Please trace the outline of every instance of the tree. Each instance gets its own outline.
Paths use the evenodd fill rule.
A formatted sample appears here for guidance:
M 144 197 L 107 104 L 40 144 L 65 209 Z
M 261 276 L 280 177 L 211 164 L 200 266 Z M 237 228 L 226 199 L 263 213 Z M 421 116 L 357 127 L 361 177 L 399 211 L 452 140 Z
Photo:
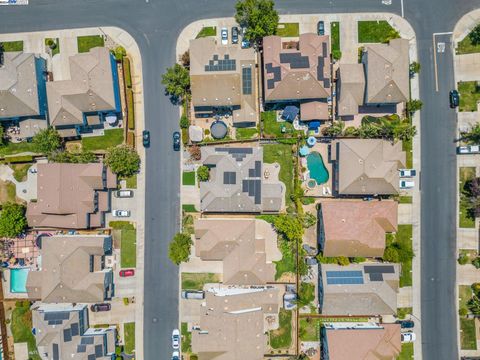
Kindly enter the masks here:
M 170 259 L 174 264 L 178 265 L 182 262 L 187 261 L 190 255 L 191 247 L 193 243 L 190 236 L 187 234 L 181 233 L 177 233 L 172 240 L 169 245 L 169 251 L 168 255 Z
M 25 206 L 10 202 L 6 202 L 8 203 L 3 204 L 2 209 L 0 216 L 0 237 L 7 237 L 12 238 L 20 235 L 24 231 L 27 226 L 27 221 L 25 215 Z
M 380 127 L 374 124 L 368 123 L 362 123 L 362 124 L 359 130 L 359 137 L 367 139 L 378 138 L 381 136 L 380 131 Z
M 421 101 L 417 99 L 413 99 L 415 100 L 411 100 L 406 103 L 406 108 L 409 113 L 412 114 L 421 109 L 423 105 L 422 101 Z
M 97 158 L 93 152 L 87 150 L 83 150 L 80 152 L 58 151 L 51 153 L 48 157 L 49 161 L 60 163 L 83 163 L 81 164 L 97 162 Z
M 409 69 L 410 69 L 410 73 L 413 74 L 421 72 L 420 71 L 420 67 L 421 69 L 420 63 L 414 61 L 414 62 L 411 63 Z
M 32 141 L 36 152 L 40 153 L 49 154 L 57 150 L 61 147 L 61 138 L 57 130 L 50 126 L 49 128 L 41 130 L 33 136 Z
M 477 45 L 480 44 L 480 25 L 477 25 L 468 35 L 473 45 Z
M 468 309 L 464 307 L 461 307 L 459 310 L 459 315 L 463 317 L 467 315 L 468 315 Z
M 190 66 L 190 55 L 189 50 L 188 50 L 183 53 L 183 54 L 179 56 L 179 61 L 181 62 L 182 66 L 188 69 Z
M 466 132 L 462 132 L 461 135 L 463 140 L 471 144 L 476 144 L 480 142 L 480 123 L 475 123 L 470 130 Z
M 395 127 L 393 134 L 393 138 L 405 141 L 409 141 L 416 135 L 417 131 L 415 126 L 411 125 L 407 122 Z
M 190 80 L 189 71 L 181 65 L 176 63 L 173 67 L 167 68 L 166 72 L 162 77 L 162 83 L 165 87 L 165 93 L 170 96 L 173 102 L 177 103 L 183 101 L 188 95 L 190 91 Z
M 306 283 L 302 282 L 299 287 L 298 294 L 296 301 L 297 305 L 300 307 L 308 306 L 311 302 L 315 300 L 315 287 L 314 285 L 310 283 Z
M 274 8 L 274 4 L 273 0 L 244 0 L 237 2 L 235 19 L 240 25 L 246 29 L 244 37 L 256 46 L 260 44 L 263 38 L 263 37 L 275 34 L 277 30 L 279 21 L 279 16 L 277 12 Z
M 126 49 L 121 46 L 117 46 L 113 51 L 113 53 L 115 57 L 116 61 L 120 62 L 121 61 L 122 61 L 124 56 L 126 56 Z
M 274 222 L 274 226 L 277 232 L 278 233 L 284 236 L 287 240 L 292 241 L 296 241 L 301 240 L 304 232 L 303 223 L 296 217 L 282 214 L 277 217 Z
M 311 214 L 310 212 L 306 212 L 305 214 L 301 216 L 302 221 L 303 225 L 304 228 L 308 228 L 316 224 L 317 223 L 317 219 L 315 215 Z
M 180 128 L 184 129 L 188 128 L 190 124 L 189 120 L 187 116 L 183 114 L 180 119 L 180 124 L 179 122 Z
M 471 313 L 475 315 L 480 315 L 480 299 L 477 295 L 473 295 L 471 299 L 467 302 L 467 306 Z
M 360 132 L 358 128 L 352 126 L 348 126 L 350 127 L 345 128 L 343 135 L 348 137 L 350 136 L 355 137 L 359 136 L 359 134 Z
M 200 166 L 197 170 L 197 177 L 199 181 L 208 181 L 210 177 L 210 172 L 208 167 L 206 166 Z
M 110 169 L 120 177 L 129 177 L 133 175 L 139 171 L 140 165 L 140 158 L 137 152 L 131 147 L 127 145 L 118 145 L 120 146 L 109 148 L 104 161 L 106 165 L 110 167 Z
M 344 127 L 344 122 L 342 121 L 335 121 L 337 122 L 333 122 L 331 126 L 323 129 L 322 131 L 323 135 L 332 137 L 336 137 L 342 135 Z
M 399 262 L 399 256 L 398 251 L 395 247 L 389 246 L 384 250 L 383 260 L 388 262 L 397 263 Z
M 194 145 L 190 147 L 189 150 L 190 155 L 193 160 L 198 161 L 201 159 L 201 150 L 199 146 L 198 145 Z

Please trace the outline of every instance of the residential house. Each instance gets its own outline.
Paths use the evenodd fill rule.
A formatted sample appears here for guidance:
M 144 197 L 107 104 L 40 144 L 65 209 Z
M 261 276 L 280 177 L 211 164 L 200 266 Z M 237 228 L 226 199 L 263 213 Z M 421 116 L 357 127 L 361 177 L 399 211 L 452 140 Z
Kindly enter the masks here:
M 275 280 L 275 266 L 273 262 L 281 260 L 281 254 L 277 246 L 277 235 L 270 224 L 262 220 L 248 219 L 200 219 L 195 221 L 195 254 L 204 261 L 221 261 L 223 265 L 223 283 L 235 285 L 264 285 Z
M 393 360 L 397 359 L 401 351 L 401 328 L 399 324 L 384 324 L 360 323 L 356 324 L 348 323 L 334 323 L 326 324 L 321 330 L 322 358 L 332 360 L 363 360 L 367 359 L 374 360 Z
M 238 289 L 234 292 L 217 293 L 206 292 L 205 302 L 201 304 L 199 330 L 192 331 L 192 352 L 197 354 L 199 360 L 206 360 L 215 358 L 215 360 L 236 360 L 240 359 L 261 360 L 266 352 L 266 347 L 268 336 L 267 331 L 278 327 L 278 317 L 279 305 L 282 299 L 277 288 L 258 289 Z
M 264 90 L 264 101 L 268 103 L 285 104 L 291 103 L 300 105 L 300 114 L 301 120 L 329 120 L 329 114 L 328 99 L 331 94 L 331 66 L 329 46 L 329 36 L 319 36 L 312 33 L 300 34 L 298 42 L 282 42 L 282 38 L 278 36 L 268 36 L 263 39 Z
M 338 99 L 337 106 L 337 114 L 344 120 L 353 119 L 353 116 L 359 114 L 359 107 L 363 105 L 364 101 L 365 85 L 365 76 L 363 64 L 340 64 L 337 73 L 337 95 Z
M 118 74 L 115 59 L 107 48 L 97 47 L 92 49 L 87 53 L 80 53 L 69 57 L 70 73 L 70 79 L 59 80 L 47 83 L 48 108 L 50 125 L 55 127 L 62 137 L 75 137 L 90 132 L 94 129 L 103 127 L 107 117 L 113 117 L 113 123 L 117 115 L 121 113 L 120 96 L 118 84 Z
M 116 188 L 117 184 L 116 177 L 107 166 L 101 163 L 78 164 L 66 163 L 49 163 L 47 164 L 38 164 L 37 187 L 37 201 L 28 203 L 26 215 L 29 227 L 42 228 L 83 229 L 105 227 L 105 213 L 110 211 L 110 191 Z
M 385 242 L 386 234 L 397 231 L 398 203 L 395 201 L 386 200 L 382 201 L 341 200 L 329 201 L 321 201 L 318 207 L 319 231 L 318 235 L 319 239 L 320 248 L 323 252 L 323 256 L 330 257 L 344 256 L 347 257 L 382 257 L 385 249 Z
M 104 327 L 100 328 L 89 328 L 88 310 L 86 305 L 82 304 L 42 304 L 38 305 L 34 304 L 32 308 L 32 331 L 34 335 L 40 357 L 43 360 L 62 360 L 66 359 L 83 360 L 112 360 L 116 359 L 115 351 L 116 339 L 116 330 L 115 326 Z
M 353 264 L 346 266 L 342 266 L 334 264 L 321 264 L 320 267 L 321 276 L 319 278 L 319 304 L 321 309 L 321 313 L 325 315 L 355 316 L 391 315 L 396 314 L 397 308 L 397 295 L 399 287 L 399 282 L 400 264 L 393 264 L 364 263 L 366 264 Z
M 236 126 L 251 126 L 258 123 L 257 88 L 257 74 L 255 53 L 253 48 L 242 49 L 238 44 L 221 45 L 217 43 L 213 36 L 190 40 L 190 72 L 192 99 L 195 115 L 200 116 L 213 116 L 216 111 L 231 111 L 233 123 Z
M 112 298 L 114 290 L 112 269 L 106 266 L 106 259 L 112 252 L 112 238 L 108 236 L 86 235 L 79 236 L 73 235 L 50 236 L 41 237 L 41 248 L 40 253 L 41 259 L 39 271 L 29 271 L 26 286 L 29 299 L 38 299 L 45 303 L 65 303 L 69 302 L 82 303 L 88 303 L 101 302 Z
M 339 195 L 387 195 L 398 194 L 399 190 L 399 175 L 398 170 L 405 167 L 406 159 L 406 154 L 402 149 L 402 141 L 392 144 L 392 142 L 380 139 L 343 139 L 332 142 L 330 150 L 333 167 L 333 183 L 334 191 Z
M 12 121 L 16 122 L 30 118 L 41 118 L 46 123 L 45 116 L 47 110 L 45 77 L 46 63 L 44 59 L 33 54 L 20 52 L 5 52 L 0 55 L 0 121 Z
M 387 44 L 370 44 L 366 45 L 362 55 L 362 62 L 365 66 L 366 80 L 365 103 L 370 105 L 393 104 L 409 101 L 409 41 L 406 39 L 393 39 Z
M 278 180 L 278 176 L 271 171 L 267 171 L 263 163 L 263 147 L 210 147 L 201 147 L 203 165 L 210 167 L 210 181 L 200 182 L 201 212 L 244 213 L 278 213 L 284 205 L 285 197 L 285 185 Z

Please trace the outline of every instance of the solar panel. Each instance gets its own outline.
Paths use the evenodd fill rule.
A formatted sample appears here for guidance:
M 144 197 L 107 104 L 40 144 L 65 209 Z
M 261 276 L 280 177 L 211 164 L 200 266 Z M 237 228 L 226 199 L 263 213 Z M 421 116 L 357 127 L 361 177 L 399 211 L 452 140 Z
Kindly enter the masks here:
M 205 71 L 207 72 L 220 71 L 232 71 L 236 70 L 236 60 L 234 59 L 230 59 L 228 55 L 224 55 L 224 59 L 219 59 L 218 55 L 214 55 L 213 60 L 209 60 L 209 61 L 208 65 L 205 65 Z
M 252 93 L 252 69 L 249 67 L 242 69 L 242 82 L 243 94 L 247 95 L 251 95 Z
M 249 177 L 260 177 L 261 175 L 261 161 L 255 161 L 255 167 L 253 169 L 249 169 Z
M 383 281 L 383 274 L 381 273 L 370 273 L 369 276 L 370 281 Z
M 297 69 L 308 68 L 310 67 L 309 60 L 308 56 L 302 56 L 301 53 L 281 53 L 280 56 L 280 62 L 283 63 L 287 63 L 289 64 L 291 69 Z
M 100 345 L 95 345 L 95 353 L 96 357 L 102 357 L 103 355 L 103 347 L 100 343 Z
M 78 353 L 82 353 L 86 352 L 86 345 L 78 345 L 77 347 L 77 351 Z
M 328 277 L 363 277 L 362 271 L 326 271 L 327 278 Z
M 326 271 L 327 279 L 327 284 L 331 285 L 350 284 L 362 284 L 364 283 L 363 279 L 363 275 L 362 271 Z
M 57 360 L 61 359 L 59 357 L 59 349 L 58 344 L 55 344 L 54 342 L 53 347 L 53 360 Z
M 96 360 L 96 358 L 95 354 L 89 354 L 87 358 L 87 360 Z
M 79 334 L 79 325 L 78 323 L 75 323 L 71 324 L 71 335 L 74 336 L 78 336 Z
M 83 336 L 81 340 L 81 344 L 86 345 L 90 345 L 94 343 L 94 341 L 93 337 L 89 336 Z
M 236 184 L 236 173 L 234 172 L 230 172 L 226 171 L 225 173 L 224 171 L 224 176 L 223 183 L 226 185 L 232 185 Z
M 66 342 L 70 342 L 72 340 L 71 331 L 70 329 L 64 329 L 63 331 L 64 341 Z
M 364 266 L 364 272 L 367 273 L 395 273 L 394 266 L 390 265 L 383 265 L 381 266 Z

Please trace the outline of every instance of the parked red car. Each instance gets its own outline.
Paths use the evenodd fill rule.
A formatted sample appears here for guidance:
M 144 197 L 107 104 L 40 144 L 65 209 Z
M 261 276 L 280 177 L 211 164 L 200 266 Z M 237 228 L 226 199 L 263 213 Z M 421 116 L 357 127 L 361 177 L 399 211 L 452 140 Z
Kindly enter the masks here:
M 124 269 L 126 270 L 121 270 L 119 273 L 120 277 L 127 277 L 134 276 L 135 272 L 134 269 Z

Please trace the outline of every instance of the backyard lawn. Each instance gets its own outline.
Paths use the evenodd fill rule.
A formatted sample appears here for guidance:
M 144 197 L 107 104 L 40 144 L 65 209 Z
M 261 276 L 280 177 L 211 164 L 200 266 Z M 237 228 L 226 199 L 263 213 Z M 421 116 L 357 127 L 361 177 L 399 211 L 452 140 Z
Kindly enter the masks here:
M 401 248 L 406 249 L 412 251 L 412 224 L 406 225 L 398 225 L 398 229 L 396 234 L 387 234 L 387 246 L 394 242 L 397 242 Z M 400 287 L 411 286 L 412 284 L 412 260 L 403 260 L 401 265 L 400 283 Z
M 279 261 L 274 261 L 276 269 L 275 280 L 277 280 L 285 273 L 296 273 L 296 258 L 295 254 L 291 251 L 289 246 L 285 244 L 280 244 L 279 248 L 282 254 L 282 259 Z
M 290 347 L 292 340 L 292 312 L 286 310 L 282 308 L 279 314 L 279 329 L 275 330 L 269 332 L 270 341 L 270 345 L 273 349 L 288 348 Z
M 202 290 L 204 285 L 207 283 L 215 283 L 220 281 L 220 274 L 210 273 L 182 273 L 181 276 L 182 286 L 182 290 Z
M 475 324 L 474 319 L 460 318 L 461 344 L 461 349 L 466 350 L 477 350 L 476 341 L 476 337 Z
M 456 50 L 456 54 L 464 54 L 475 53 L 480 52 L 480 44 L 474 45 L 471 40 L 470 35 L 469 33 L 462 41 L 458 42 L 458 44 Z
M 459 228 L 475 228 L 475 218 L 470 214 L 469 209 L 469 201 L 463 190 L 466 182 L 472 179 L 476 176 L 475 169 L 474 167 L 460 167 L 459 172 L 459 181 L 460 179 L 459 188 L 459 203 Z
M 185 185 L 195 185 L 195 171 L 190 171 L 192 172 L 183 172 L 182 175 L 182 184 Z
M 35 148 L 33 144 L 34 143 L 27 142 L 13 143 L 9 142 L 4 146 L 0 147 L 0 154 L 1 156 L 17 154 L 25 152 L 35 152 Z
M 412 360 L 413 358 L 414 352 L 414 348 L 413 343 L 403 343 L 402 346 L 401 352 L 398 357 L 397 360 Z
M 123 135 L 124 129 L 110 129 L 104 131 L 104 135 L 102 136 L 83 137 L 81 141 L 82 141 L 82 146 L 84 150 L 92 151 L 99 150 L 105 150 L 112 147 L 122 144 L 123 140 Z
M 319 341 L 319 327 L 321 322 L 317 319 L 309 318 L 301 318 L 299 324 L 300 329 L 299 332 L 299 336 L 301 341 Z
M 1 42 L 1 43 L 3 46 L 5 52 L 16 52 L 23 51 L 23 41 L 12 41 L 8 42 Z
M 197 39 L 199 38 L 211 36 L 216 36 L 217 30 L 216 32 L 216 27 L 203 27 L 196 37 Z
M 337 60 L 341 58 L 340 41 L 340 26 L 339 22 L 331 22 L 331 48 L 333 57 Z
M 11 202 L 16 202 L 16 188 L 15 184 L 9 181 L 4 181 L 0 180 L 0 203 Z
M 379 21 L 358 21 L 358 43 L 386 43 L 391 39 L 400 38 L 399 32 L 392 28 L 388 22 L 384 20 Z
M 285 137 L 290 137 L 291 134 L 297 134 L 291 123 L 286 121 L 282 122 L 276 122 L 276 111 L 267 111 L 262 113 L 261 114 L 261 119 L 263 123 L 263 132 L 264 136 L 268 138 Z M 281 129 L 283 125 L 286 129 L 285 133 L 281 133 Z
M 125 341 L 124 352 L 127 354 L 132 354 L 135 349 L 135 325 L 134 321 L 129 323 L 125 323 L 124 326 L 124 343 Z
M 251 127 L 249 128 L 237 128 L 236 131 L 236 139 L 239 140 L 247 140 L 257 136 L 255 135 L 258 135 L 258 131 L 256 127 Z
M 32 360 L 41 360 L 37 349 L 35 339 L 32 333 L 32 314 L 30 310 L 30 301 L 17 301 L 15 305 L 15 309 L 13 310 L 11 322 L 11 329 L 15 343 L 20 343 L 27 342 L 29 354 Z
M 132 268 L 136 267 L 136 230 L 132 229 L 122 229 L 121 242 L 121 268 Z
M 459 107 L 459 111 L 472 112 L 477 111 L 477 103 L 480 99 L 480 82 L 478 86 L 476 81 L 469 81 L 467 82 L 458 82 L 458 89 L 460 100 Z
M 279 23 L 277 29 L 277 33 L 275 34 L 281 37 L 298 37 L 299 35 L 299 23 Z
M 81 36 L 77 37 L 77 41 L 78 51 L 79 53 L 83 53 L 88 52 L 91 48 L 98 47 L 103 47 L 104 45 L 104 40 L 102 36 L 98 35 L 93 35 L 91 36 Z
M 182 321 L 181 326 L 181 333 L 182 337 L 181 346 L 182 352 L 187 353 L 191 353 L 191 343 L 192 333 L 188 331 L 188 323 Z
M 263 146 L 263 158 L 264 162 L 269 164 L 276 163 L 280 165 L 279 179 L 285 184 L 286 190 L 286 206 L 289 207 L 292 203 L 290 196 L 293 190 L 293 163 L 292 146 L 287 144 L 270 144 Z

